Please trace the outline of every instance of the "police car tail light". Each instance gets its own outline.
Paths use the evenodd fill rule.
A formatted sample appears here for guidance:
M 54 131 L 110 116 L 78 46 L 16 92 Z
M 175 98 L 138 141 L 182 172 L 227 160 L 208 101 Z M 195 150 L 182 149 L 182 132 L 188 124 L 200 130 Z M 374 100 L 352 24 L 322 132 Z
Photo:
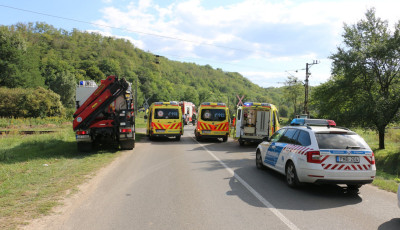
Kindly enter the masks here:
M 371 164 L 374 165 L 375 165 L 375 157 L 373 151 L 372 154 L 372 159 Z
M 319 151 L 308 151 L 307 154 L 307 162 L 310 163 L 321 163 L 321 156 Z

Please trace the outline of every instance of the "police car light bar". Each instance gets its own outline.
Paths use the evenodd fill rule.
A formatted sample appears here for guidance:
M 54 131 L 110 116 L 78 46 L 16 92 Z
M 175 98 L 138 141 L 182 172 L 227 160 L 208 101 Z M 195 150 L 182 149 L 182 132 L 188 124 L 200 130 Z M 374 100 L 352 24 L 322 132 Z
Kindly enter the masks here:
M 336 126 L 336 124 L 333 120 L 319 119 L 308 119 L 300 118 L 296 118 L 292 120 L 290 124 L 292 126 L 301 126 L 305 125 L 312 126 Z

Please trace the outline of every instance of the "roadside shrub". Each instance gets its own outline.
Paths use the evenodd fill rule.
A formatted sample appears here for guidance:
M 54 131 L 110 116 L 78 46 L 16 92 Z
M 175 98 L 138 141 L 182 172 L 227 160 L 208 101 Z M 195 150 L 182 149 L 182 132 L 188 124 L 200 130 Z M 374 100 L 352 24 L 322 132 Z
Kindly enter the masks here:
M 27 89 L 15 88 L 11 89 L 7 88 L 0 88 L 0 98 L 3 98 L 0 101 L 0 117 L 38 117 L 61 116 L 65 116 L 65 110 L 60 100 L 60 96 L 52 91 L 51 90 L 47 90 L 41 87 L 34 89 Z

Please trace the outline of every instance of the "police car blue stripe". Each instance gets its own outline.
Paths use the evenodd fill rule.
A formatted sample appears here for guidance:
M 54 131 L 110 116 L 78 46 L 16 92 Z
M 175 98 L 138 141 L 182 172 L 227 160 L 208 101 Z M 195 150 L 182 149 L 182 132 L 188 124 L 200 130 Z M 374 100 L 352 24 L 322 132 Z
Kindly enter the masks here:
M 280 154 L 284 148 L 287 144 L 285 143 L 272 143 L 268 148 L 268 150 L 267 150 L 264 162 L 267 164 L 274 166 L 275 166 L 278 160 Z

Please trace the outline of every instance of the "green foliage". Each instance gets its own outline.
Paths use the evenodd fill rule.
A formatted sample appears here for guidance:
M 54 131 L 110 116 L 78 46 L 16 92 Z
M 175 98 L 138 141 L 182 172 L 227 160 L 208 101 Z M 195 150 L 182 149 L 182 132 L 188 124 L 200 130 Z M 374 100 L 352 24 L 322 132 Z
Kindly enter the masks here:
M 225 72 L 220 69 L 215 70 L 210 65 L 202 66 L 191 63 L 183 63 L 169 60 L 138 49 L 127 40 L 110 37 L 106 37 L 96 33 L 81 32 L 75 29 L 70 32 L 61 29 L 57 29 L 45 23 L 34 23 L 24 24 L 20 23 L 9 27 L 1 26 L 0 39 L 0 55 L 3 55 L 0 61 L 0 86 L 32 88 L 40 86 L 52 90 L 59 95 L 64 106 L 68 108 L 73 107 L 73 85 L 80 80 L 94 80 L 98 83 L 109 75 L 115 75 L 126 79 L 134 84 L 138 83 L 138 103 L 140 108 L 146 98 L 150 98 L 149 103 L 157 101 L 191 101 L 197 105 L 204 101 L 226 102 L 232 112 L 238 102 L 236 95 L 245 95 L 244 101 L 255 101 L 272 103 L 278 106 L 289 103 L 282 100 L 282 90 L 275 88 L 264 89 L 251 82 L 238 73 Z
M 43 117 L 60 116 L 64 116 L 65 114 L 64 108 L 61 103 L 59 95 L 49 90 L 39 87 L 35 89 L 24 89 L 18 88 L 10 89 L 2 87 L 0 90 L 0 97 L 3 100 L 0 100 L 0 117 Z
M 384 149 L 384 134 L 386 126 L 395 119 L 400 107 L 400 65 L 400 24 L 396 25 L 394 34 L 390 33 L 387 21 L 383 21 L 375 16 L 375 9 L 367 10 L 366 16 L 366 20 L 361 20 L 355 25 L 350 26 L 344 25 L 344 47 L 339 47 L 337 52 L 330 57 L 333 61 L 333 75 L 330 81 L 318 87 L 314 91 L 313 96 L 315 105 L 321 117 L 329 117 L 338 121 L 339 124 L 349 126 L 358 125 L 375 129 L 379 132 L 379 148 Z
M 290 104 L 292 109 L 291 112 L 291 117 L 295 117 L 295 115 L 297 115 L 301 113 L 301 107 L 303 106 L 304 94 L 304 88 L 302 83 L 297 77 L 289 76 L 288 75 L 287 79 L 284 84 L 285 84 L 284 91 L 283 89 L 284 94 L 284 98 L 286 102 Z M 285 117 L 290 114 L 282 115 L 282 112 L 281 115 Z
M 75 99 L 76 83 L 74 75 L 73 76 L 70 72 L 64 71 L 59 73 L 57 73 L 55 78 L 50 84 L 50 89 L 52 90 L 59 95 L 60 95 L 60 99 L 63 104 L 64 105 L 69 108 L 73 108 L 75 105 Z

